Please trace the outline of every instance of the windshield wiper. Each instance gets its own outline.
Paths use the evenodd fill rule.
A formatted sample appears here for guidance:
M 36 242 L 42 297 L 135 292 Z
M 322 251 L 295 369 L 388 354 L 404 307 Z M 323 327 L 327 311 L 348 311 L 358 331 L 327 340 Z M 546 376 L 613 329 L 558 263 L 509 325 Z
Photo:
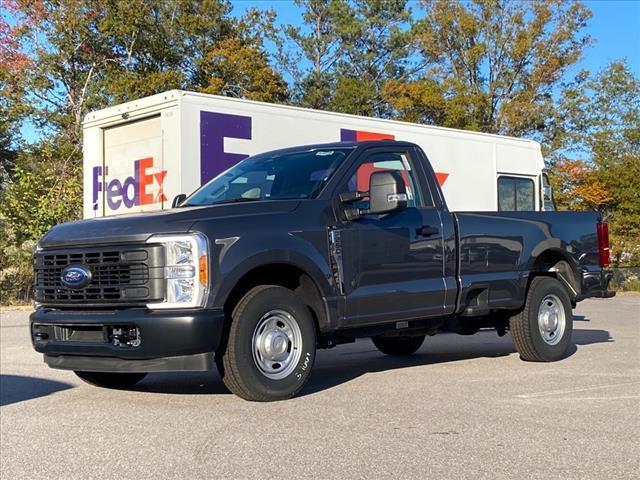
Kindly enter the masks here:
M 262 198 L 254 198 L 241 197 L 233 199 L 218 202 L 214 202 L 209 205 L 218 205 L 222 204 L 239 203 L 246 202 L 259 201 L 264 199 Z

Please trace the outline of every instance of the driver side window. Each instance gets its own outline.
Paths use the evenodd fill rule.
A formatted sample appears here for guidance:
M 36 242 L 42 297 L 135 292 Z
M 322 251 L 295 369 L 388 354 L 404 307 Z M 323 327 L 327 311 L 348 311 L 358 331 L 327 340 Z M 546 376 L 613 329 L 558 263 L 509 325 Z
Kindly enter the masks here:
M 348 181 L 348 191 L 353 192 L 359 191 L 364 192 L 369 191 L 369 183 L 371 174 L 377 171 L 390 170 L 397 171 L 401 174 L 405 184 L 408 200 L 407 207 L 415 207 L 422 204 L 415 177 L 415 172 L 412 168 L 407 155 L 403 153 L 381 152 L 368 156 L 366 160 L 358 166 L 357 170 Z M 368 208 L 369 200 L 366 198 L 353 204 L 353 206 L 361 208 Z

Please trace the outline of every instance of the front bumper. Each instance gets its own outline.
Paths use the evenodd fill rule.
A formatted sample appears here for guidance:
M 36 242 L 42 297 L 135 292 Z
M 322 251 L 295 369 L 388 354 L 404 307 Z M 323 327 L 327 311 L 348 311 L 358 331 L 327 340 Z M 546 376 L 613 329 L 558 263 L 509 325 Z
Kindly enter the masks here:
M 30 316 L 31 339 L 35 350 L 44 354 L 45 362 L 53 368 L 92 371 L 109 371 L 113 372 L 207 370 L 213 368 L 213 354 L 220 346 L 225 316 L 223 310 L 161 311 L 152 311 L 144 309 L 130 309 L 106 311 L 76 311 L 39 309 Z M 114 340 L 114 330 L 123 328 L 137 332 L 137 341 L 130 345 Z

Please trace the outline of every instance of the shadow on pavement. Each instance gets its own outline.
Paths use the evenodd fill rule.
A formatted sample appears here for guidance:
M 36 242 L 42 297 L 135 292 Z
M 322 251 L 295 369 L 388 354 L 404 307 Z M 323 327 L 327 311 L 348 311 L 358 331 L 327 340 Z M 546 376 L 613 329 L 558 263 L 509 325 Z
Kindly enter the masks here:
M 0 377 L 0 406 L 3 406 L 19 402 L 49 395 L 56 392 L 69 389 L 74 387 L 74 385 L 56 381 L 33 377 L 14 375 L 8 375 L 2 374 Z
M 302 391 L 300 397 L 334 387 L 357 378 L 365 374 L 404 368 L 440 364 L 478 358 L 494 358 L 506 356 L 517 352 L 513 343 L 509 337 L 498 338 L 494 332 L 482 332 L 476 338 L 481 341 L 466 342 L 458 341 L 461 337 L 455 334 L 440 334 L 449 337 L 444 345 L 439 344 L 435 350 L 430 353 L 428 345 L 429 337 L 425 340 L 425 344 L 421 349 L 424 353 L 419 352 L 411 356 L 405 357 L 391 357 L 378 352 L 372 343 L 368 344 L 361 341 L 360 345 L 372 347 L 355 351 L 344 352 L 341 356 L 336 350 L 336 355 L 326 359 L 315 368 L 308 383 Z M 574 329 L 572 339 L 573 343 L 568 349 L 566 357 L 572 356 L 577 350 L 577 346 L 613 342 L 609 332 L 604 330 Z M 356 360 L 348 356 L 359 355 L 363 358 Z
M 150 374 L 138 384 L 129 390 L 141 392 L 173 394 L 187 394 L 191 395 L 204 394 L 231 394 L 223 383 L 217 371 L 208 372 L 159 373 L 154 374 Z
M 339 346 L 335 349 L 320 352 L 309 382 L 299 395 L 303 396 L 334 387 L 357 378 L 365 374 L 411 367 L 431 365 L 480 358 L 495 358 L 517 353 L 513 343 L 508 336 L 500 338 L 494 332 L 486 331 L 475 336 L 467 337 L 451 334 L 438 334 L 439 341 L 432 351 L 429 350 L 429 337 L 419 353 L 406 357 L 390 357 L 379 352 L 368 339 L 361 339 L 355 345 Z M 217 371 L 210 372 L 151 374 L 130 390 L 153 393 L 201 395 L 230 394 L 222 382 Z M 574 328 L 572 345 L 567 353 L 567 357 L 573 355 L 579 346 L 613 341 L 608 331 L 602 330 L 578 329 Z

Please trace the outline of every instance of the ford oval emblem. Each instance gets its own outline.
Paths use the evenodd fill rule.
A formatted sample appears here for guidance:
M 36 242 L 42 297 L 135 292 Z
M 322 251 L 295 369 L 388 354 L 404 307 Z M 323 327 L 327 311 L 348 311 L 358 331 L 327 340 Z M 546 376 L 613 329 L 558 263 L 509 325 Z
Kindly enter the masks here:
M 79 289 L 88 285 L 91 281 L 91 271 L 87 268 L 81 265 L 70 265 L 62 270 L 60 278 L 63 285 L 71 289 Z

